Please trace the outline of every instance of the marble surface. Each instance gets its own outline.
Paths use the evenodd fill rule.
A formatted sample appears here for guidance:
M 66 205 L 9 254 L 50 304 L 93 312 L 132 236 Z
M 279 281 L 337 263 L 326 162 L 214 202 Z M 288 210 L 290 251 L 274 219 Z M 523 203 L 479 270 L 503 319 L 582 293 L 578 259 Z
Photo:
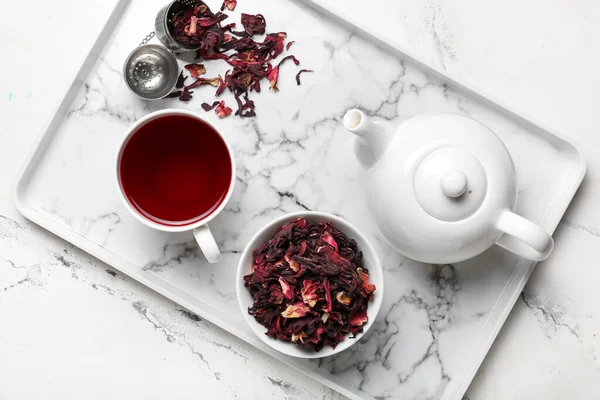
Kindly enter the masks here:
M 159 296 L 22 219 L 9 203 L 8 186 L 44 116 L 51 116 L 51 104 L 62 96 L 55 91 L 65 88 L 76 69 L 76 63 L 44 66 L 51 79 L 2 80 L 7 99 L 1 110 L 10 123 L 2 127 L 2 203 L 0 223 L 0 281 L 4 290 L 0 294 L 0 395 L 7 398 L 76 397 L 93 384 L 94 395 L 105 398 L 125 393 L 130 397 L 189 397 L 201 390 L 215 398 L 328 398 L 338 396 L 208 323 L 198 320 Z M 521 62 L 519 71 L 533 75 L 528 68 L 539 69 L 536 58 L 522 60 L 519 55 L 502 53 L 502 46 L 492 47 L 489 42 L 514 38 L 517 33 L 526 36 L 532 29 L 501 31 L 482 25 L 474 4 L 464 1 L 465 9 L 473 8 L 473 23 L 440 3 L 406 4 L 401 14 L 407 30 L 406 43 L 453 72 L 474 80 L 478 85 L 523 109 L 528 103 L 530 113 L 577 138 L 590 153 L 590 171 L 579 196 L 557 231 L 557 248 L 553 258 L 539 266 L 466 396 L 470 398 L 559 398 L 570 395 L 576 398 L 593 398 L 599 391 L 599 364 L 596 358 L 598 321 L 594 313 L 600 301 L 594 294 L 595 259 L 592 250 L 598 239 L 597 216 L 592 207 L 595 191 L 594 114 L 584 112 L 595 99 L 594 82 L 579 86 L 576 76 L 568 87 L 581 101 L 564 102 L 565 90 L 548 93 L 546 81 L 532 79 L 528 91 L 499 72 L 484 79 L 490 57 L 509 70 L 507 59 Z M 266 138 L 241 141 L 234 145 L 248 167 L 243 176 L 254 178 L 252 197 L 275 191 L 283 193 L 263 201 L 272 201 L 272 216 L 301 207 L 328 207 L 345 215 L 355 210 L 340 208 L 335 196 L 325 190 L 313 199 L 302 180 L 290 191 L 284 185 L 290 173 L 285 166 L 304 150 L 292 149 L 282 158 L 270 157 L 270 146 L 281 145 L 279 125 L 295 116 L 281 106 L 279 121 L 257 120 L 258 128 L 235 120 L 227 123 L 247 134 L 259 129 Z M 106 2 L 70 3 L 55 3 L 51 11 L 40 4 L 40 23 L 53 33 L 40 48 L 40 37 L 17 36 L 17 27 L 4 27 L 2 46 L 29 62 L 18 67 L 4 66 L 12 76 L 38 76 L 39 58 L 62 56 L 81 61 L 86 51 L 65 50 L 57 45 L 69 31 L 61 18 L 70 13 L 83 16 L 73 48 L 88 48 L 109 9 Z M 65 221 L 95 236 L 99 244 L 108 245 L 120 211 L 102 211 L 107 204 L 87 204 L 90 208 L 98 207 L 97 220 L 87 220 L 59 200 L 46 206 L 64 216 Z M 557 2 L 532 34 L 556 32 L 556 15 L 575 15 L 560 21 L 563 34 L 584 40 L 586 29 L 592 29 L 594 4 L 582 4 L 565 14 Z M 452 297 L 456 271 L 445 266 L 422 276 L 423 291 L 435 294 L 422 322 L 431 325 L 429 309 L 438 314 L 446 295 Z M 333 109 L 324 109 L 322 122 L 314 109 L 299 118 L 317 118 L 306 140 L 308 149 L 344 144 L 345 137 L 327 118 Z M 310 83 L 334 96 L 341 109 L 345 108 L 349 90 L 373 90 L 372 80 L 347 90 L 326 80 L 327 66 L 321 65 L 323 72 L 312 77 L 299 92 L 310 97 Z M 351 56 L 359 68 L 369 56 L 367 48 L 332 27 L 334 58 Z M 124 113 L 97 117 L 115 121 L 115 132 L 145 111 L 144 106 L 124 108 L 128 100 L 117 94 L 106 101 Z M 94 84 L 107 87 L 97 80 L 90 83 L 88 99 L 72 117 L 106 114 Z M 238 238 L 222 245 L 234 253 L 252 231 L 265 221 L 254 217 Z M 537 46 L 555 46 L 553 52 L 572 51 L 571 41 L 557 42 L 552 36 Z M 137 258 L 151 257 L 144 265 L 164 266 L 171 255 L 148 255 L 140 251 Z M 381 86 L 403 66 L 388 61 L 389 69 L 381 72 Z M 456 41 L 454 37 L 477 25 L 478 39 Z M 302 36 L 301 26 L 285 25 L 306 43 L 317 43 L 321 38 Z M 262 178 L 258 172 L 265 166 L 260 158 L 275 164 L 266 166 L 284 173 Z M 294 86 L 282 87 L 282 104 L 298 95 Z M 584 55 L 580 69 L 600 60 L 592 50 Z M 542 64 L 559 77 L 562 58 Z M 489 39 L 485 52 L 476 47 L 483 36 Z M 481 64 L 473 66 L 471 50 L 482 57 Z M 301 165 L 307 177 L 315 178 L 310 165 Z M 110 80 L 111 60 L 107 60 L 104 80 Z M 277 7 L 277 16 L 285 19 L 287 7 Z M 333 143 L 327 143 L 325 131 L 335 131 Z M 186 270 L 185 266 L 163 272 L 172 275 Z M 254 213 L 253 204 L 240 204 L 240 208 Z M 262 107 L 276 106 L 266 95 Z M 302 132 L 296 129 L 284 130 L 287 136 Z M 439 305 L 436 289 L 444 292 Z M 105 137 L 97 146 L 111 145 Z M 85 148 L 76 155 L 86 160 Z M 430 380 L 432 372 L 424 368 L 424 375 Z M 427 39 L 435 51 L 427 53 Z M 354 175 L 340 177 L 353 183 Z M 510 95 L 502 91 L 512 83 Z M 337 190 L 357 190 L 351 185 Z M 300 41 L 296 55 L 303 54 Z M 290 143 L 300 139 L 284 136 Z M 129 51 L 126 42 L 120 51 Z M 376 104 L 377 98 L 364 98 Z M 345 162 L 335 157 L 331 162 Z

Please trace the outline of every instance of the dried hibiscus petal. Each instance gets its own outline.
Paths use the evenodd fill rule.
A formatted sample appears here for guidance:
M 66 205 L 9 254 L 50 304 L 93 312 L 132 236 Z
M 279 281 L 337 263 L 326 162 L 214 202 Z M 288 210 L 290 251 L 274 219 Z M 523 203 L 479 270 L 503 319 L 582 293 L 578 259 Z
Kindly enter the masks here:
M 272 33 L 267 35 L 265 39 L 261 44 L 262 48 L 263 48 L 262 52 L 265 57 L 267 61 L 277 58 L 283 51 L 285 38 L 287 37 L 287 32 L 279 32 L 277 33 Z
M 281 277 L 280 276 L 279 281 L 280 284 L 285 297 L 286 298 L 289 300 L 292 300 L 294 296 L 293 290 L 292 289 L 288 283 Z
M 355 326 L 361 326 L 365 324 L 368 320 L 366 310 L 361 310 L 357 311 L 354 311 L 349 314 L 349 321 L 350 325 Z
M 230 30 L 236 26 L 236 23 L 234 22 L 231 23 L 226 25 L 222 27 L 222 30 L 225 31 L 232 31 Z
M 216 101 L 211 105 L 210 105 L 207 103 L 202 103 L 201 106 L 202 107 L 204 111 L 209 111 L 213 109 L 220 104 L 220 101 Z
M 217 86 L 219 83 L 219 78 L 197 78 L 195 81 L 186 86 L 186 88 L 191 89 L 197 88 L 198 86 L 205 85 Z
M 201 75 L 205 74 L 206 70 L 203 64 L 192 63 L 184 66 L 184 68 L 188 70 L 192 78 L 198 78 L 200 74 Z
M 326 307 L 325 305 L 324 311 L 327 312 L 331 312 L 332 310 L 332 302 L 330 286 L 328 279 L 325 277 L 323 280 L 323 287 L 325 291 Z
M 300 318 L 305 316 L 310 310 L 308 306 L 303 303 L 297 303 L 295 304 L 289 305 L 281 314 L 283 318 Z
M 302 343 L 304 343 L 304 339 L 308 337 L 308 336 L 305 332 L 301 331 L 297 335 L 296 333 L 292 333 L 291 338 L 292 343 L 297 343 L 295 342 L 299 341 Z
M 322 240 L 331 246 L 337 253 L 338 249 L 338 246 L 333 237 L 328 231 L 325 231 L 321 237 Z
M 303 288 L 301 289 L 301 293 L 302 299 L 304 303 L 309 305 L 312 309 L 316 304 L 319 299 L 317 292 L 319 287 L 317 283 L 308 280 L 304 280 L 303 284 Z
M 197 51 L 197 57 L 195 58 L 201 58 L 207 60 L 213 60 L 222 59 L 226 60 L 229 59 L 229 56 L 216 51 L 213 49 L 210 50 L 206 49 L 201 49 Z
M 309 72 L 314 72 L 313 70 L 307 69 L 301 69 L 296 75 L 296 81 L 298 86 L 301 85 L 300 76 L 302 73 Z
M 280 90 L 276 87 L 278 79 L 280 66 L 286 61 L 291 58 L 297 66 L 300 62 L 292 55 L 284 57 L 281 61 L 280 61 L 278 65 L 274 67 L 267 77 L 271 84 L 270 88 L 277 92 Z
M 215 108 L 215 112 L 219 118 L 223 118 L 230 115 L 233 111 L 230 107 L 226 106 L 224 101 L 221 101 L 217 107 Z
M 343 324 L 344 322 L 342 318 L 342 314 L 339 312 L 331 312 L 329 318 L 330 321 L 335 322 L 339 324 Z
M 197 30 L 198 19 L 195 15 L 190 17 L 190 22 L 189 24 L 185 26 L 184 31 L 187 36 L 191 36 L 195 35 Z
M 233 32 L 239 36 L 244 36 L 242 35 L 252 36 L 256 34 L 260 35 L 265 33 L 266 23 L 264 16 L 260 14 L 254 15 L 242 13 L 241 18 L 241 23 L 244 28 L 244 32 Z
M 198 21 L 198 24 L 203 27 L 210 27 L 215 25 L 221 22 L 227 18 L 229 17 L 225 14 L 220 13 L 222 12 L 218 12 L 212 16 L 200 18 Z
M 193 91 L 188 90 L 188 88 L 184 87 L 184 89 L 182 93 L 179 98 L 180 101 L 185 102 L 189 102 L 193 96 L 192 95 Z
M 219 82 L 218 78 L 197 78 L 194 82 L 189 85 L 185 86 L 186 88 L 190 89 L 199 87 L 199 86 L 207 84 L 215 87 L 218 86 Z
M 369 279 L 369 275 L 361 268 L 357 268 L 357 272 L 362 282 L 361 287 L 369 294 L 375 291 L 376 290 L 376 286 L 372 284 L 370 284 Z
M 269 302 L 273 304 L 279 304 L 283 303 L 284 299 L 284 295 L 282 290 L 276 285 L 271 285 L 270 287 Z
M 321 337 L 325 330 L 323 327 L 318 327 L 308 340 L 310 342 L 315 344 L 319 343 L 322 339 Z
M 295 56 L 291 55 L 285 57 L 279 62 L 278 66 L 281 66 L 283 63 L 289 59 L 292 59 L 295 65 L 299 65 L 300 64 L 299 60 L 297 60 Z
M 267 79 L 269 80 L 270 84 L 270 89 L 272 89 L 277 92 L 278 91 L 279 91 L 278 87 L 276 86 L 278 79 L 279 71 L 279 67 L 276 67 L 272 69 L 272 71 L 268 74 Z
M 352 303 L 352 298 L 349 296 L 343 291 L 336 293 L 336 300 L 345 305 L 350 305 L 351 301 Z
M 301 267 L 299 263 L 293 260 L 287 255 L 286 254 L 285 259 L 289 266 L 294 272 L 298 272 L 299 271 Z
M 164 97 L 165 98 L 174 98 L 179 97 L 181 96 L 183 92 L 180 90 L 178 90 L 171 93 Z
M 226 82 L 223 79 L 220 74 L 218 76 L 219 84 L 216 92 L 215 95 L 218 96 L 227 88 Z M 227 75 L 226 73 L 226 77 L 227 79 Z M 227 72 L 229 72 L 228 70 Z
M 185 81 L 187 78 L 187 77 L 183 75 L 183 71 L 181 71 L 177 81 L 176 86 L 177 89 L 181 89 L 184 87 Z
M 226 8 L 231 11 L 233 11 L 235 8 L 237 4 L 237 0 L 224 0 L 222 5 L 221 7 L 221 11 L 222 11 Z

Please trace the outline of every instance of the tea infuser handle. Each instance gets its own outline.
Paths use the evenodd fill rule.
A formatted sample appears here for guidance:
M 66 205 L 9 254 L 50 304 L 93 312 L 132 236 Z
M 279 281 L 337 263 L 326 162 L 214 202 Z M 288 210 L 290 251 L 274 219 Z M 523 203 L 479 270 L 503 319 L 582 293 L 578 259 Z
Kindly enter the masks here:
M 194 236 L 198 244 L 206 258 L 209 263 L 216 263 L 220 261 L 222 257 L 216 242 L 212 234 L 208 225 L 204 225 L 197 228 L 193 231 Z
M 496 228 L 504 234 L 495 242 L 500 246 L 518 255 L 534 261 L 543 261 L 549 256 L 554 246 L 554 242 L 550 234 L 540 227 L 527 219 L 508 210 L 503 210 L 496 223 Z

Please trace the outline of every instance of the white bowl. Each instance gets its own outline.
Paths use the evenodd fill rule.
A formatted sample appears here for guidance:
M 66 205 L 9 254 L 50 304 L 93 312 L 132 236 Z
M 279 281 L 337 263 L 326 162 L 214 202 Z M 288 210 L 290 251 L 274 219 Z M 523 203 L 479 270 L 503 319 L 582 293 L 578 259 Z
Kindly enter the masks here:
M 251 328 L 262 341 L 274 349 L 289 356 L 304 358 L 320 358 L 336 354 L 348 348 L 358 341 L 371 327 L 380 309 L 383 296 L 383 271 L 378 257 L 373 247 L 362 233 L 355 227 L 347 221 L 339 217 L 327 213 L 306 211 L 284 215 L 271 222 L 264 227 L 250 240 L 241 257 L 236 278 L 237 297 L 243 316 Z M 353 340 L 350 334 L 333 349 L 330 345 L 325 346 L 318 352 L 301 348 L 295 344 L 270 337 L 266 335 L 267 328 L 257 322 L 247 309 L 253 305 L 254 300 L 244 285 L 243 277 L 252 272 L 252 252 L 275 235 L 278 230 L 286 223 L 303 216 L 309 222 L 330 222 L 338 229 L 357 242 L 358 247 L 363 253 L 363 265 L 369 272 L 370 282 L 375 285 L 374 300 L 369 303 L 367 311 L 368 321 L 363 327 L 363 332 L 358 334 Z

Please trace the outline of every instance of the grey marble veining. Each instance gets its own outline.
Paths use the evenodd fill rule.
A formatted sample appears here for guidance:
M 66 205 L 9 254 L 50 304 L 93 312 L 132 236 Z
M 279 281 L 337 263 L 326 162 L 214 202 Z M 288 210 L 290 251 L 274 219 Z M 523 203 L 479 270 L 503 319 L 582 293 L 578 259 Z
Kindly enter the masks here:
M 125 261 L 176 286 L 235 320 L 237 329 L 247 332 L 235 299 L 235 271 L 239 255 L 250 238 L 265 223 L 287 212 L 306 210 L 330 211 L 357 224 L 374 243 L 385 268 L 386 294 L 380 315 L 370 333 L 357 344 L 340 355 L 306 364 L 312 370 L 329 374 L 336 382 L 355 391 L 378 399 L 411 398 L 441 398 L 450 381 L 464 379 L 467 367 L 478 360 L 487 349 L 486 339 L 495 334 L 495 305 L 508 284 L 526 273 L 514 256 L 496 247 L 476 259 L 454 265 L 423 265 L 397 255 L 377 237 L 366 208 L 361 171 L 353 156 L 351 135 L 341 129 L 340 120 L 346 110 L 358 106 L 375 117 L 397 124 L 419 113 L 447 111 L 468 114 L 484 122 L 501 136 L 512 154 L 520 174 L 518 212 L 537 222 L 542 221 L 552 200 L 572 160 L 557 147 L 448 87 L 440 80 L 429 77 L 413 65 L 389 55 L 351 33 L 294 4 L 262 0 L 253 2 L 252 8 L 273 10 L 266 19 L 270 31 L 286 30 L 295 43 L 289 51 L 300 59 L 302 68 L 313 68 L 316 73 L 303 75 L 303 86 L 296 86 L 292 64 L 282 67 L 278 94 L 267 90 L 253 97 L 258 115 L 254 120 L 231 117 L 221 120 L 199 108 L 202 102 L 213 100 L 214 88 L 197 88 L 189 105 L 171 99 L 149 103 L 137 99 L 123 84 L 120 68 L 125 57 L 146 33 L 140 21 L 149 21 L 162 2 L 136 0 L 120 28 L 88 78 L 27 187 L 27 197 L 32 205 L 104 249 L 116 262 Z M 190 233 L 168 234 L 153 231 L 134 220 L 121 205 L 117 194 L 112 170 L 117 144 L 130 124 L 148 112 L 167 107 L 184 108 L 200 112 L 223 132 L 233 148 L 237 164 L 235 191 L 226 209 L 210 225 L 224 254 L 223 263 L 212 265 L 205 263 Z M 572 333 L 578 331 L 555 310 L 547 311 L 536 298 L 523 297 L 524 303 L 555 325 L 568 326 Z M 149 314 L 144 302 L 133 301 L 130 305 L 170 342 L 177 339 Z M 76 265 L 60 254 L 55 255 L 55 260 L 76 275 Z M 224 71 L 222 63 L 207 62 L 208 77 Z M 39 272 L 33 265 L 21 284 L 35 283 Z M 532 147 L 536 149 L 536 160 L 528 156 Z M 231 96 L 223 95 L 227 103 L 235 105 Z M 219 372 L 210 368 L 209 372 L 219 380 Z M 272 379 L 272 385 L 286 385 Z
M 62 312 L 69 315 L 82 305 L 65 301 L 73 294 L 64 291 L 63 279 L 74 282 L 75 299 L 84 294 L 89 299 L 102 299 L 100 303 L 83 307 L 83 313 L 90 319 L 77 321 L 89 329 L 107 327 L 95 324 L 96 319 L 103 319 L 98 310 L 105 310 L 112 321 L 125 312 L 136 340 L 140 342 L 152 341 L 152 345 L 144 347 L 139 356 L 151 349 L 150 357 L 162 360 L 168 355 L 167 367 L 174 372 L 173 384 L 164 385 L 165 372 L 149 370 L 143 366 L 126 371 L 105 371 L 100 384 L 110 386 L 107 391 L 112 394 L 121 389 L 123 380 L 135 381 L 141 378 L 145 385 L 142 391 L 150 397 L 161 395 L 179 397 L 201 390 L 217 398 L 238 398 L 244 388 L 261 385 L 261 398 L 277 400 L 286 397 L 294 400 L 309 399 L 341 399 L 343 397 L 316 383 L 300 387 L 289 381 L 296 372 L 286 369 L 236 338 L 226 334 L 219 328 L 181 307 L 157 296 L 121 273 L 94 260 L 82 251 L 52 235 L 48 235 L 40 228 L 29 222 L 0 216 L 0 304 L 10 310 L 21 299 L 31 301 L 41 295 L 51 294 L 63 299 Z M 16 313 L 10 324 L 2 324 L 3 341 L 0 352 L 4 357 L 21 348 L 3 335 L 13 334 L 19 316 L 29 323 L 43 323 L 45 310 L 38 310 L 39 304 L 24 315 Z M 44 338 L 36 341 L 68 341 L 71 347 L 78 348 L 90 338 L 86 335 L 77 336 L 78 329 L 66 329 L 60 329 L 60 338 L 50 336 L 48 331 L 29 331 L 19 336 L 40 335 Z M 105 390 L 94 386 L 99 383 L 96 375 L 86 385 L 76 372 L 71 372 L 69 379 L 80 378 L 70 392 L 77 396 L 93 388 L 93 397 Z M 64 362 L 53 349 L 46 348 L 42 362 L 58 364 Z M 112 343 L 104 343 L 113 350 L 129 332 L 115 331 Z M 96 355 L 88 351 L 83 359 L 79 353 L 71 363 L 89 363 Z M 171 361 L 179 352 L 192 360 L 181 367 Z M 23 372 L 32 368 L 30 364 L 10 363 L 12 371 Z M 133 349 L 123 346 L 119 350 L 126 358 Z M 46 397 L 54 397 L 51 386 L 43 391 Z M 153 383 L 147 380 L 156 373 L 162 378 Z M 59 324 L 63 319 L 50 317 L 50 324 Z M 243 374 L 231 367 L 232 363 L 243 367 Z M 266 364 L 262 369 L 249 368 L 257 363 Z M 8 367 L 6 362 L 0 362 L 0 368 Z M 6 390 L 6 380 L 1 389 Z

